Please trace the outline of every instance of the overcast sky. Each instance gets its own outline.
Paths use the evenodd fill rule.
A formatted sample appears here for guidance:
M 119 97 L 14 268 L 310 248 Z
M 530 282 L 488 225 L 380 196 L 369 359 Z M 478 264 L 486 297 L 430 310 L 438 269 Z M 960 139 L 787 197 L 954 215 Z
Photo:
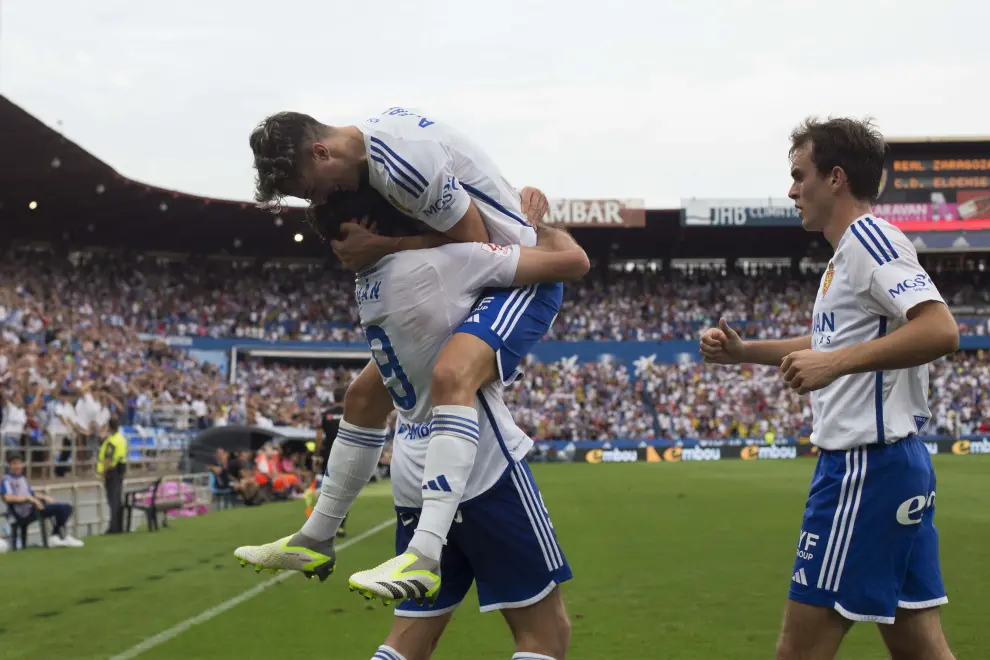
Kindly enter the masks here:
M 421 108 L 466 132 L 488 150 L 514 185 L 538 185 L 554 198 L 642 198 L 652 208 L 674 208 L 686 197 L 784 197 L 788 184 L 787 132 L 806 114 L 872 115 L 888 137 L 990 134 L 990 3 L 985 0 L 830 0 L 588 1 L 494 1 L 386 0 L 354 2 L 303 0 L 1 0 L 0 92 L 50 125 L 62 120 L 64 133 L 129 178 L 192 193 L 246 201 L 253 192 L 249 130 L 268 113 L 288 109 L 307 112 L 332 125 L 354 122 L 394 105 Z

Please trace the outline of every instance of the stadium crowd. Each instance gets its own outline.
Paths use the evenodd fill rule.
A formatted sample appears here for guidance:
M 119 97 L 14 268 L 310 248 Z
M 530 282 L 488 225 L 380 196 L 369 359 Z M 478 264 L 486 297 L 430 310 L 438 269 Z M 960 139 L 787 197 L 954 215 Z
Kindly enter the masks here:
M 319 413 L 332 401 L 332 391 L 351 380 L 355 370 L 294 365 L 254 359 L 240 362 L 234 384 L 218 369 L 151 337 L 171 334 L 357 340 L 350 276 L 326 265 L 244 265 L 231 261 L 173 262 L 148 256 L 123 258 L 88 254 L 57 260 L 43 253 L 5 253 L 0 266 L 0 437 L 7 446 L 45 445 L 48 438 L 75 437 L 82 443 L 97 441 L 112 415 L 127 423 L 185 428 L 239 423 L 315 427 Z M 702 364 L 578 364 L 568 360 L 552 365 L 533 364 L 506 396 L 523 428 L 538 440 L 603 438 L 802 436 L 808 435 L 808 402 L 784 390 L 774 370 L 755 367 L 713 369 Z M 754 275 L 674 272 L 668 275 L 608 271 L 570 288 L 550 336 L 554 339 L 632 339 L 697 338 L 699 330 L 726 316 L 748 337 L 771 338 L 806 332 L 818 276 L 761 272 Z M 953 433 L 981 432 L 990 419 L 986 392 L 990 381 L 990 361 L 982 354 L 962 354 L 932 366 L 934 427 Z M 940 278 L 944 294 L 954 304 L 985 304 L 990 294 L 971 273 Z M 964 332 L 985 333 L 985 319 L 964 320 Z
M 48 253 L 7 251 L 0 256 L 0 326 L 37 333 L 49 327 L 53 317 L 65 323 L 89 325 L 97 321 L 147 334 L 329 341 L 363 341 L 353 300 L 353 275 L 330 262 L 306 263 L 251 263 L 229 259 L 179 260 L 143 255 L 122 256 L 89 252 L 57 258 Z M 745 337 L 771 338 L 796 334 L 807 330 L 820 274 L 813 271 L 799 273 L 773 268 L 748 273 L 705 270 L 663 272 L 598 269 L 581 283 L 566 287 L 564 304 L 548 338 L 562 340 L 639 340 L 692 339 L 723 316 L 734 319 Z M 990 305 L 990 280 L 981 270 L 939 274 L 936 280 L 950 303 Z M 986 318 L 962 318 L 964 332 L 984 335 L 988 329 Z

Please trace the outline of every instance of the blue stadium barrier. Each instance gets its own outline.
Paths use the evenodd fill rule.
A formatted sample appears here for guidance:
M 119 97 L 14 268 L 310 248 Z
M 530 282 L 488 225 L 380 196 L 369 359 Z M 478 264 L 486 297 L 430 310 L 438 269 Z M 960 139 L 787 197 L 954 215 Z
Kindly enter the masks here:
M 690 362 L 699 360 L 697 340 L 669 340 L 665 341 L 573 341 L 542 341 L 534 347 L 533 354 L 540 362 L 556 362 L 562 359 L 576 357 L 579 362 L 592 362 L 608 355 L 628 364 L 644 358 L 663 363 Z M 173 347 L 198 351 L 229 351 L 235 348 L 254 348 L 269 347 L 281 350 L 330 351 L 341 351 L 367 355 L 368 347 L 365 343 L 288 341 L 276 342 L 263 340 L 202 337 L 168 337 L 167 342 Z M 961 350 L 990 349 L 990 335 L 978 336 L 961 336 L 960 345 Z

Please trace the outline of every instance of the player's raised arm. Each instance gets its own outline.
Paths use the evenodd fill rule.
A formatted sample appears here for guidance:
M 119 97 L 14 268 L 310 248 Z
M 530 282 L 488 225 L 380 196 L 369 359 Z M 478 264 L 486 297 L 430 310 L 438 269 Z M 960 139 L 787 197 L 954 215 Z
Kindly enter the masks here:
M 703 335 L 700 342 L 700 351 L 704 358 L 705 362 L 721 364 L 760 364 L 770 366 L 779 366 L 785 357 L 794 352 L 811 348 L 811 335 L 780 340 L 744 341 L 735 330 L 730 327 L 724 318 L 719 320 L 719 327 L 707 330 Z
M 385 236 L 367 232 L 350 232 L 343 239 L 333 243 L 334 251 L 343 264 L 348 268 L 357 269 L 363 264 L 374 263 L 390 254 L 407 250 L 430 249 L 453 243 L 485 243 L 489 242 L 483 219 L 472 200 L 463 216 L 447 233 L 441 233 L 435 230 L 408 236 Z M 548 200 L 541 190 L 531 187 L 527 187 L 520 191 L 526 201 L 526 217 L 536 227 L 548 210 Z M 551 281 L 565 281 L 572 278 L 559 278 Z
M 590 270 L 590 263 L 587 254 L 567 231 L 540 225 L 537 230 L 537 245 L 533 247 L 522 247 L 512 284 L 516 286 L 544 283 L 570 281 L 580 279 Z
M 584 276 L 591 267 L 587 255 L 568 233 L 562 230 L 548 227 L 540 227 L 537 231 L 538 243 L 535 247 L 503 246 L 476 243 L 448 245 L 430 255 L 430 263 L 440 274 L 441 281 L 455 281 L 462 284 L 458 291 L 472 298 L 485 289 L 491 287 L 508 287 L 576 280 Z

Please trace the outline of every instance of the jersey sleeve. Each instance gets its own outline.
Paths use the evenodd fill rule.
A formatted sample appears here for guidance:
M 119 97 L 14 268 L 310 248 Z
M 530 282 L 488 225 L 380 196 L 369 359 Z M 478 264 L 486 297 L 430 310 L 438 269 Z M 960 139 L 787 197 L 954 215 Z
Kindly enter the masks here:
M 468 297 L 474 297 L 486 287 L 510 287 L 514 279 L 520 255 L 520 247 L 516 245 L 510 246 L 476 243 L 461 243 L 447 245 L 437 249 L 437 254 L 440 258 L 431 258 L 431 262 L 437 270 L 440 278 L 448 292 L 454 287 Z
M 442 144 L 429 140 L 408 140 L 383 134 L 370 136 L 369 158 L 379 177 L 387 197 L 399 209 L 439 232 L 445 232 L 452 228 L 467 212 L 471 199 L 454 175 L 452 158 Z
M 906 321 L 908 312 L 918 304 L 928 301 L 944 301 L 932 279 L 919 262 L 915 248 L 901 231 L 886 224 L 867 221 L 859 221 L 851 227 L 855 241 L 857 290 L 862 302 L 871 311 Z

